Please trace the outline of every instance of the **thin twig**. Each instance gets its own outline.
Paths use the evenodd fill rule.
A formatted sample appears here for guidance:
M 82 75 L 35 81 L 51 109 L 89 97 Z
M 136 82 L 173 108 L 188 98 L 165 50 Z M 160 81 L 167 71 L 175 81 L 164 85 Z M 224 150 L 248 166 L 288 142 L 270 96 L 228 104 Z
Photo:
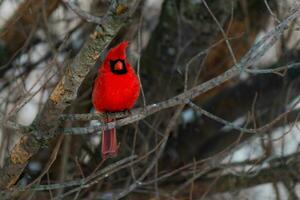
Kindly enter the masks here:
M 103 23 L 105 19 L 105 15 L 104 17 L 99 17 L 92 15 L 85 11 L 81 9 L 71 2 L 72 1 L 67 0 L 62 0 L 65 5 L 75 13 L 81 18 L 86 21 L 92 23 L 98 24 L 99 25 Z
M 216 17 L 210 9 L 205 0 L 202 1 L 209 13 L 210 14 L 217 25 L 221 32 L 223 37 L 224 37 L 227 47 L 232 58 L 234 62 L 234 64 L 237 64 L 237 60 L 235 56 L 232 48 L 227 35 L 222 27 L 220 23 Z

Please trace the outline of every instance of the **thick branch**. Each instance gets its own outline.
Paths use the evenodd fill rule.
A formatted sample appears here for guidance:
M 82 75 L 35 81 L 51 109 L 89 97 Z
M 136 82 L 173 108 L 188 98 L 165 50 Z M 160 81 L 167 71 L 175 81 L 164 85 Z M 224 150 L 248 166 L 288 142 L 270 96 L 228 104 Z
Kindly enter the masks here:
M 35 137 L 37 136 L 47 142 L 54 137 L 54 133 L 60 123 L 59 122 L 59 117 L 64 110 L 71 104 L 71 102 L 77 98 L 77 92 L 82 82 L 89 71 L 96 61 L 99 55 L 110 42 L 124 24 L 125 24 L 128 17 L 129 10 L 117 16 L 116 10 L 120 4 L 114 3 L 110 8 L 105 21 L 103 21 L 102 26 L 98 26 L 70 65 L 66 67 L 65 74 L 52 93 L 49 98 L 43 109 L 36 118 L 32 127 L 34 128 L 35 135 L 31 134 L 32 135 L 23 136 L 20 140 L 14 147 L 10 153 L 10 156 L 6 162 L 4 167 L 0 170 L 0 188 L 8 188 L 15 184 L 31 156 L 36 154 L 43 142 Z

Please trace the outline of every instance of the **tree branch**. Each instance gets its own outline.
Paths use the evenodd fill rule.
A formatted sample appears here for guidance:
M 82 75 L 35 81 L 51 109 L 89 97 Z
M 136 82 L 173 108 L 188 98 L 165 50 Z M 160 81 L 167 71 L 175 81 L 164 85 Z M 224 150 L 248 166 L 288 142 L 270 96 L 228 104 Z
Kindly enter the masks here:
M 135 109 L 131 111 L 132 115 L 123 119 L 108 123 L 105 126 L 104 124 L 82 128 L 82 127 L 67 128 L 62 131 L 66 134 L 86 134 L 93 133 L 100 130 L 104 126 L 109 129 L 126 125 L 140 120 L 157 112 L 173 107 L 183 104 L 187 104 L 191 100 L 196 97 L 218 86 L 230 79 L 240 74 L 240 72 L 245 71 L 254 63 L 262 57 L 276 42 L 287 28 L 289 23 L 295 19 L 300 15 L 300 10 L 298 5 L 291 11 L 290 15 L 277 26 L 272 30 L 267 33 L 264 37 L 252 46 L 252 47 L 241 60 L 240 62 L 233 66 L 222 74 L 212 79 L 194 87 L 176 96 L 162 102 L 150 105 L 144 108 Z M 89 119 L 99 119 L 98 116 L 102 118 L 104 116 L 100 114 L 99 115 L 89 116 Z M 117 113 L 115 119 L 123 115 L 124 117 L 124 113 Z M 62 118 L 68 118 L 65 114 Z M 86 117 L 89 115 L 77 115 Z M 114 114 L 110 114 L 113 118 Z M 297 64 L 292 66 L 298 66 Z
M 115 12 L 119 5 L 118 3 L 112 3 L 107 15 L 101 26 L 96 27 L 95 31 L 91 35 L 81 50 L 70 65 L 67 66 L 65 73 L 61 80 L 51 94 L 42 111 L 38 114 L 31 127 L 33 129 L 30 135 L 24 135 L 13 148 L 3 167 L 0 171 L 0 189 L 9 188 L 15 184 L 30 158 L 37 153 L 41 145 L 50 141 L 55 135 L 54 133 L 58 127 L 59 123 L 59 118 L 61 114 L 77 97 L 78 90 L 82 82 L 104 49 L 112 40 L 117 33 L 127 21 L 129 16 L 128 13 L 133 13 L 132 9 L 122 13 Z
M 74 4 L 68 0 L 63 0 L 63 3 L 75 13 L 80 17 L 86 21 L 89 22 L 94 23 L 99 25 L 103 23 L 104 20 L 105 22 L 105 17 L 107 16 L 101 17 L 99 17 L 92 15 L 85 11 L 81 9 Z

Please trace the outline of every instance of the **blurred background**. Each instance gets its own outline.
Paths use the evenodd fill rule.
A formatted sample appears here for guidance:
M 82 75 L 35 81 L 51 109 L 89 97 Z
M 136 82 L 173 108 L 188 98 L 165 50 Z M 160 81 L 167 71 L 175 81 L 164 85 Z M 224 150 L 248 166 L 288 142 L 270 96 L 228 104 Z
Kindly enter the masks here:
M 193 104 L 181 105 L 160 111 L 134 123 L 118 128 L 119 152 L 117 157 L 103 161 L 100 152 L 101 132 L 97 131 L 91 134 L 73 135 L 60 134 L 42 147 L 33 155 L 9 190 L 15 194 L 9 199 L 140 199 L 158 200 L 163 199 L 275 199 L 300 199 L 300 179 L 299 122 L 300 80 L 299 19 L 291 21 L 285 32 L 263 57 L 250 66 L 253 71 L 243 71 L 237 76 L 192 99 Z M 253 45 L 287 17 L 298 0 L 144 0 L 139 3 L 133 16 L 114 37 L 108 48 L 124 40 L 130 41 L 128 52 L 130 62 L 139 72 L 144 95 L 140 97 L 136 107 L 144 107 L 173 97 L 222 74 L 243 58 Z M 20 141 L 21 133 L 4 125 L 10 122 L 29 127 L 42 110 L 51 93 L 66 71 L 67 63 L 71 63 L 95 29 L 96 25 L 88 22 L 69 7 L 66 2 L 95 16 L 104 16 L 113 1 L 105 0 L 0 0 L 0 163 L 4 171 L 12 148 Z M 85 78 L 79 89 L 77 98 L 64 110 L 64 114 L 93 113 L 91 98 L 92 86 L 99 66 L 105 54 L 104 52 Z M 87 127 L 97 124 L 97 120 L 89 121 L 63 121 L 61 127 Z M 8 193 L 7 187 L 3 187 L 0 180 L 2 192 Z M 267 73 L 260 73 L 262 69 L 270 69 Z M 281 71 L 271 70 L 282 67 Z M 209 111 L 210 116 L 201 110 Z

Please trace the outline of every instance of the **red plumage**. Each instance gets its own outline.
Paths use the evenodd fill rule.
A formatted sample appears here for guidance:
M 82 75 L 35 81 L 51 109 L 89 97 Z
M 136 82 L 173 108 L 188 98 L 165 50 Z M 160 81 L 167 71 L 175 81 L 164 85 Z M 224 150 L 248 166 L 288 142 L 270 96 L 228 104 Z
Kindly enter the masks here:
M 92 101 L 95 109 L 100 112 L 115 112 L 127 110 L 131 109 L 134 105 L 139 95 L 140 91 L 140 86 L 139 81 L 131 65 L 127 62 L 126 57 L 126 49 L 128 45 L 128 41 L 124 41 L 115 47 L 109 50 L 105 59 L 103 63 L 100 67 L 98 71 L 98 75 L 95 81 L 93 90 Z M 116 132 L 114 128 L 110 130 L 104 130 L 102 136 L 102 156 L 104 159 L 108 156 L 111 157 L 117 155 L 117 147 Z M 106 122 L 110 122 L 112 120 L 108 119 Z

